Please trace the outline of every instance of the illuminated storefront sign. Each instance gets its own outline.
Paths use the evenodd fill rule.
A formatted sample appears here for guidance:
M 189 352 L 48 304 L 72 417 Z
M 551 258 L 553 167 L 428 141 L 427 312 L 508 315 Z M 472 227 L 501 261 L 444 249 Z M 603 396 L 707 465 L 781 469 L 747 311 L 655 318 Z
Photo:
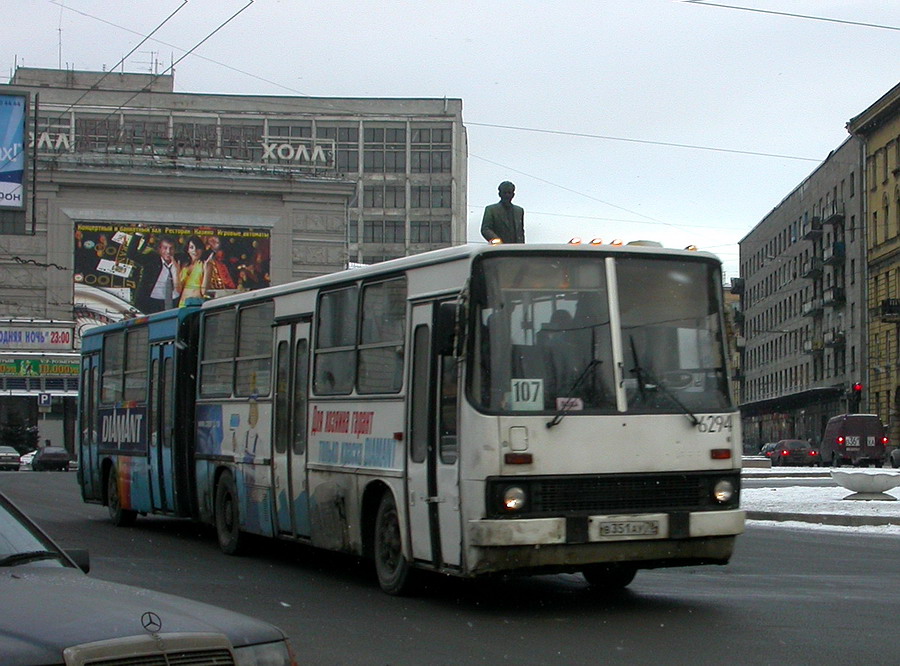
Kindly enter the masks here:
M 63 327 L 55 327 L 14 322 L 0 324 L 0 350 L 16 350 L 69 351 L 73 349 L 73 326 L 70 324 Z
M 35 358 L 0 357 L 0 377 L 57 377 L 62 378 L 77 377 L 79 373 L 79 363 L 78 359 L 68 360 Z

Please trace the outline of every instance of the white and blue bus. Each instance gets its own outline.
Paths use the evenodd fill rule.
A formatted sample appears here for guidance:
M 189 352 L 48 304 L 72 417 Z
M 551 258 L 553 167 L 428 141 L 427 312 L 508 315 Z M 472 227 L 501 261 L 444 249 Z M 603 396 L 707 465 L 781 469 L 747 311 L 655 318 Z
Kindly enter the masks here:
M 450 248 L 215 300 L 90 330 L 84 334 L 79 477 L 85 501 L 106 504 L 116 524 L 132 523 L 138 514 L 179 515 L 214 525 L 223 552 L 239 553 L 249 535 L 260 535 L 373 558 L 380 586 L 389 593 L 405 593 L 423 569 L 465 577 L 502 573 L 581 572 L 594 587 L 606 589 L 628 586 L 638 569 L 728 562 L 745 517 L 739 507 L 741 438 L 738 413 L 729 392 L 720 261 L 708 253 L 640 246 L 471 245 Z

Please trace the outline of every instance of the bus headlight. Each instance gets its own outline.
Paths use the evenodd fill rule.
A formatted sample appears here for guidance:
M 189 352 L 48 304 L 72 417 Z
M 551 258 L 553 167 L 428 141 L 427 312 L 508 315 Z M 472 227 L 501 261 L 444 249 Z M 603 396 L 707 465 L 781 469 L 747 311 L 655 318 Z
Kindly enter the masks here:
M 735 490 L 731 481 L 723 479 L 717 482 L 713 488 L 712 496 L 719 503 L 724 504 L 728 502 L 733 498 Z
M 523 488 L 516 486 L 510 486 L 504 492 L 502 502 L 503 508 L 511 512 L 520 511 L 526 505 L 526 494 Z

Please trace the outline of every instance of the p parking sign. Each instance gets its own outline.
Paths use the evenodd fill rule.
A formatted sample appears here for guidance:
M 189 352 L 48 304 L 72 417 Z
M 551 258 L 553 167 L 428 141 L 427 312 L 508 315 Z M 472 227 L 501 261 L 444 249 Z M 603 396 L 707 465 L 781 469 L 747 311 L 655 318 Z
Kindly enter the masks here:
M 52 402 L 52 398 L 51 394 L 47 393 L 38 393 L 38 407 L 40 412 L 47 412 L 51 411 Z

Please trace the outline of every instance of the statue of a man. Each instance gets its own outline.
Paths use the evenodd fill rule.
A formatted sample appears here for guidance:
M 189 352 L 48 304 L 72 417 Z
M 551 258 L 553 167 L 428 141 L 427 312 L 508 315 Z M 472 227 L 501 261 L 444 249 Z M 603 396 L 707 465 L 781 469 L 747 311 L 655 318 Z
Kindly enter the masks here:
M 492 244 L 501 243 L 525 243 L 524 226 L 524 209 L 511 203 L 515 193 L 515 185 L 507 180 L 500 184 L 498 189 L 500 202 L 485 207 L 481 231 L 484 238 Z

